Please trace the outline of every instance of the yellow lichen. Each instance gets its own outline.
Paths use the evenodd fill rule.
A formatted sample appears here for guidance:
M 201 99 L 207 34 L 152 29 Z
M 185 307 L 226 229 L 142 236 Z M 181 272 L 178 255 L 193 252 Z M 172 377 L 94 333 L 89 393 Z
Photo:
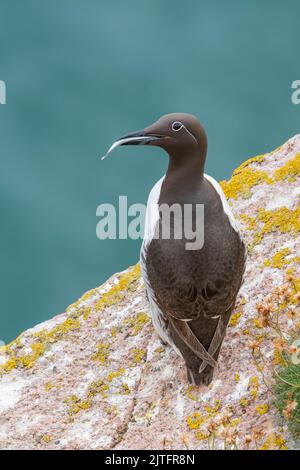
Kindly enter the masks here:
M 15 349 L 18 349 L 22 347 L 22 344 L 21 339 L 23 335 L 23 333 L 21 333 L 16 339 L 9 343 L 0 347 L 0 354 L 8 354 L 12 347 Z
M 69 415 L 77 414 L 81 410 L 85 410 L 89 409 L 92 403 L 91 398 L 88 397 L 86 400 L 80 400 L 76 395 L 72 395 L 71 397 L 66 399 L 64 402 L 69 403 L 69 407 L 67 411 L 68 411 Z
M 132 290 L 136 287 L 137 282 L 140 278 L 140 267 L 138 263 L 124 274 L 119 277 L 119 282 L 111 287 L 107 292 L 103 294 L 100 300 L 96 302 L 95 307 L 96 311 L 99 312 L 108 307 L 114 305 L 124 299 L 127 291 Z
M 122 383 L 122 391 L 125 395 L 129 395 L 131 392 L 130 388 L 129 388 L 128 384 L 124 383 Z
M 108 374 L 107 378 L 108 382 L 110 382 L 115 378 L 119 377 L 125 374 L 125 370 L 124 368 L 120 368 L 116 371 L 112 372 Z
M 102 398 L 106 398 L 106 392 L 110 386 L 101 379 L 97 381 L 94 381 L 89 385 L 86 397 L 82 399 L 79 398 L 75 395 L 69 396 L 71 397 L 65 399 L 65 401 L 69 406 L 67 410 L 69 415 L 73 415 L 78 413 L 82 410 L 88 410 L 92 405 L 94 398 L 97 394 L 101 394 Z
M 241 398 L 239 402 L 242 407 L 247 407 L 249 404 L 249 400 L 246 398 Z
M 286 256 L 287 256 L 290 254 L 290 250 L 287 248 L 283 248 L 276 253 L 271 260 L 268 259 L 264 260 L 264 265 L 266 266 L 270 266 L 274 268 L 281 268 L 287 264 L 288 264 L 288 260 L 285 260 Z
M 287 450 L 286 441 L 280 434 L 274 433 L 272 433 L 268 435 L 268 436 L 260 449 L 261 450 L 273 450 L 271 449 Z
M 119 413 L 118 407 L 115 405 L 109 406 L 111 405 L 106 405 L 104 408 L 105 413 L 109 414 L 107 415 L 112 415 L 117 416 Z
M 199 412 L 195 412 L 193 413 L 187 417 L 187 424 L 190 430 L 199 429 L 200 425 L 204 422 L 204 418 L 202 416 Z
M 186 424 L 189 430 L 193 432 L 195 439 L 202 440 L 212 438 L 209 447 L 214 449 L 215 437 L 223 437 L 225 440 L 224 444 L 226 449 L 226 440 L 229 436 L 233 437 L 238 435 L 237 427 L 241 421 L 241 418 L 233 417 L 234 409 L 232 406 L 226 407 L 221 410 L 221 402 L 216 399 L 213 405 L 204 405 L 204 411 L 195 411 L 186 417 Z
M 265 160 L 266 156 L 266 154 L 263 154 L 252 157 L 247 160 L 238 167 L 238 170 L 240 170 L 248 166 L 253 163 L 261 163 Z
M 289 255 L 290 255 L 290 250 L 287 248 L 283 248 L 276 253 L 271 260 L 268 259 L 264 260 L 264 266 L 280 269 L 292 263 L 298 263 L 300 262 L 300 258 L 299 256 L 291 257 L 288 259 L 285 258 Z
M 254 229 L 256 225 L 256 218 L 254 217 L 247 216 L 246 214 L 242 213 L 239 217 L 242 222 L 246 225 L 246 229 L 251 231 L 254 230 Z
M 135 348 L 131 350 L 131 351 L 133 355 L 133 363 L 136 364 L 140 363 L 144 357 L 146 352 L 145 351 L 145 350 L 139 348 Z
M 237 427 L 241 420 L 242 419 L 233 416 L 233 407 L 228 407 L 220 411 L 221 405 L 221 401 L 216 400 L 213 406 L 204 405 L 205 413 L 198 411 L 194 412 L 187 416 L 186 421 L 187 426 L 190 431 L 194 431 L 194 437 L 199 440 L 208 439 L 213 436 L 211 444 L 213 449 L 214 447 L 215 437 L 218 436 L 227 438 L 229 436 L 237 436 Z
M 38 341 L 31 344 L 30 348 L 32 352 L 24 355 L 17 355 L 13 348 L 7 348 L 5 353 L 10 356 L 5 363 L 0 366 L 0 372 L 10 373 L 14 369 L 18 367 L 25 368 L 32 368 L 35 363 L 40 357 L 44 353 L 46 346 L 44 343 Z
M 272 184 L 283 179 L 287 179 L 290 181 L 295 181 L 295 177 L 300 174 L 300 152 L 295 157 L 287 162 L 280 168 L 274 171 L 274 172 L 271 178 L 266 171 L 258 170 L 249 165 L 253 163 L 260 163 L 265 159 L 266 155 L 262 155 L 249 159 L 237 168 L 229 181 L 221 181 L 220 183 L 227 198 L 231 198 L 235 199 L 239 196 L 243 198 L 248 198 L 251 194 L 251 188 L 258 184 L 264 183 Z
M 97 294 L 97 289 L 92 289 L 86 293 L 76 302 L 66 309 L 69 312 L 75 310 L 67 319 L 50 330 L 44 329 L 32 335 L 33 342 L 29 346 L 33 352 L 25 355 L 19 354 L 19 350 L 22 346 L 20 340 L 21 336 L 11 343 L 3 348 L 8 358 L 4 364 L 0 365 L 0 373 L 8 373 L 18 367 L 25 368 L 32 368 L 36 362 L 44 353 L 48 346 L 58 341 L 69 333 L 80 328 L 80 317 L 87 319 L 91 312 L 91 307 L 87 306 L 79 307 L 82 302 Z M 96 309 L 102 311 L 103 309 L 120 301 L 125 297 L 126 291 L 134 289 L 140 277 L 140 267 L 138 263 L 123 274 L 119 276 L 119 280 L 118 284 L 112 286 L 109 291 L 102 295 L 101 299 L 96 303 Z
M 46 384 L 45 382 L 44 388 L 46 392 L 50 391 L 54 386 L 52 382 L 47 382 Z
M 46 443 L 50 443 L 53 439 L 51 435 L 47 434 L 44 434 L 41 439 L 42 439 L 42 441 Z
M 274 210 L 267 210 L 260 208 L 258 209 L 257 216 L 254 227 L 251 229 L 255 231 L 252 242 L 249 247 L 250 251 L 253 246 L 259 244 L 265 235 L 273 232 L 286 233 L 290 233 L 295 236 L 300 230 L 300 205 L 294 209 L 289 209 L 286 207 L 282 207 L 278 209 Z
M 230 180 L 228 181 L 221 181 L 220 184 L 227 198 L 231 198 L 235 199 L 239 196 L 243 198 L 247 198 L 251 196 L 251 188 L 258 184 L 265 183 L 270 183 L 271 181 L 266 171 L 256 170 L 250 167 L 246 166 L 242 166 L 235 170 Z
M 221 403 L 220 400 L 215 400 L 214 404 L 211 406 L 210 406 L 206 404 L 205 403 L 204 408 L 208 414 L 213 415 L 217 414 L 221 407 Z
M 18 362 L 14 357 L 10 357 L 5 363 L 0 366 L 0 371 L 8 373 L 15 369 L 17 367 L 18 363 Z
M 232 326 L 236 326 L 239 322 L 239 320 L 242 314 L 241 312 L 236 312 L 238 313 L 233 314 L 230 319 L 229 324 L 229 326 L 234 327 Z
M 273 364 L 276 365 L 284 366 L 285 364 L 285 363 L 280 350 L 277 348 L 274 349 L 273 358 Z
M 275 170 L 274 174 L 273 172 L 273 177 L 274 181 L 279 181 L 285 179 L 286 179 L 291 182 L 295 181 L 296 177 L 300 175 L 300 153 L 297 153 L 294 158 L 293 158 L 289 160 L 281 167 Z
M 116 371 L 111 371 L 106 377 L 106 378 L 93 381 L 89 384 L 85 397 L 81 399 L 76 396 L 77 395 L 72 395 L 64 400 L 68 405 L 67 413 L 71 416 L 78 413 L 82 410 L 88 410 L 92 406 L 94 399 L 96 395 L 100 395 L 104 400 L 107 396 L 106 393 L 110 386 L 110 383 L 115 379 L 122 376 L 125 372 L 125 368 L 121 368 Z M 129 394 L 130 390 L 127 384 L 122 384 L 122 390 L 124 394 Z
M 88 319 L 92 312 L 92 308 L 89 306 L 90 307 L 85 307 L 84 310 L 83 315 L 83 319 L 86 320 Z
M 124 325 L 128 326 L 133 329 L 132 333 L 131 335 L 135 337 L 145 324 L 150 322 L 150 317 L 144 312 L 139 312 L 138 314 L 133 317 L 127 318 L 123 321 Z
M 264 224 L 260 232 L 261 235 L 275 231 L 282 233 L 286 233 L 290 232 L 295 234 L 300 231 L 300 204 L 296 209 L 292 210 L 286 207 L 282 207 L 276 210 L 271 211 L 265 210 L 261 208 L 258 211 L 258 220 Z
M 187 388 L 186 394 L 191 400 L 196 401 L 198 400 L 197 396 L 192 393 L 194 389 L 195 388 L 191 385 Z
M 208 439 L 210 434 L 207 432 L 199 431 L 199 430 L 195 432 L 195 437 L 196 439 L 201 441 L 202 440 Z
M 269 410 L 269 405 L 267 403 L 263 403 L 261 404 L 256 406 L 256 410 L 259 415 L 263 415 L 267 413 Z
M 255 376 L 254 376 L 249 379 L 248 388 L 250 389 L 250 393 L 253 399 L 256 399 L 257 397 L 259 386 L 259 381 L 257 377 Z
M 145 416 L 146 419 L 148 423 L 148 425 L 150 424 L 152 420 L 154 415 L 155 415 L 155 411 L 157 407 L 158 403 L 159 402 L 153 401 L 155 402 L 151 402 L 144 416 Z
M 116 336 L 117 331 L 118 331 L 116 327 L 115 326 L 111 328 L 111 335 L 114 339 Z
M 83 302 L 94 296 L 97 292 L 97 289 L 93 288 L 95 289 L 92 289 L 83 294 L 78 300 L 67 307 L 66 311 L 68 312 L 74 309 L 76 310 L 80 305 Z
M 263 415 L 267 413 L 269 409 L 269 408 L 268 404 L 260 404 L 256 406 L 256 410 L 259 415 Z
M 92 357 L 92 358 L 94 361 L 98 361 L 104 365 L 107 360 L 109 355 L 110 349 L 110 344 L 102 343 L 98 343 L 97 346 L 97 351 Z
M 258 328 L 259 329 L 263 328 L 262 322 L 259 318 L 255 317 L 253 319 L 253 324 L 254 328 Z

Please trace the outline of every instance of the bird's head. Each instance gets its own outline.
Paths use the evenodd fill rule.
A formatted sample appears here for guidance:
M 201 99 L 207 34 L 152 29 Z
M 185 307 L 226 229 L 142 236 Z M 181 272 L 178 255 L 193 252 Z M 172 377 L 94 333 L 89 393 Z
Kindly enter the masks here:
M 198 154 L 205 159 L 207 147 L 207 139 L 206 134 L 202 126 L 196 117 L 192 115 L 183 113 L 173 113 L 165 115 L 149 126 L 141 130 L 125 135 L 114 142 L 104 157 L 111 153 L 116 147 L 126 145 L 152 145 L 162 147 L 171 157 L 178 158 L 189 153 Z

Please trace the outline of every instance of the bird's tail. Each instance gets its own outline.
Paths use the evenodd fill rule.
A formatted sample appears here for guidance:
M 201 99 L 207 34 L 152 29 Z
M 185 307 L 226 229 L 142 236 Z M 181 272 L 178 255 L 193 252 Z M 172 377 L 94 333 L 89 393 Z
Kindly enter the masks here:
M 199 372 L 200 371 L 196 369 L 192 369 L 188 367 L 187 368 L 187 377 L 190 384 L 195 385 L 203 385 L 208 386 L 212 381 L 213 377 L 214 369 L 208 365 L 207 365 L 203 371 Z
M 201 380 L 201 374 L 196 370 L 190 369 L 192 368 L 187 367 L 187 377 L 190 384 L 195 385 L 199 385 L 202 383 Z

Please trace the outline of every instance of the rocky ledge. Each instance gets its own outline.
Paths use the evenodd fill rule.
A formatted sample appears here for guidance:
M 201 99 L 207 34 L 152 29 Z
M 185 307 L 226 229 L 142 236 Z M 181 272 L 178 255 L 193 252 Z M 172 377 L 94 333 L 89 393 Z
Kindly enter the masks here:
M 10 344 L 0 349 L 0 448 L 5 449 L 177 449 L 238 448 L 279 449 L 294 448 L 298 446 L 289 431 L 288 422 L 277 410 L 274 399 L 274 379 L 284 364 L 282 335 L 299 336 L 299 312 L 296 307 L 299 297 L 299 180 L 300 134 L 274 151 L 248 160 L 235 171 L 230 181 L 221 183 L 243 232 L 249 251 L 245 278 L 219 359 L 219 368 L 210 387 L 192 387 L 187 384 L 184 362 L 168 347 L 162 345 L 153 328 L 147 309 L 147 303 L 138 265 L 113 276 L 101 286 L 86 293 L 62 314 L 25 332 Z

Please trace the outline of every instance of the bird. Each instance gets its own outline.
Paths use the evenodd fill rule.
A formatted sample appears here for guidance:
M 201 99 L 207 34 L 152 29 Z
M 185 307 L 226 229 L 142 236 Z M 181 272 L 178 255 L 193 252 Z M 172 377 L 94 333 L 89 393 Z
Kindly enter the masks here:
M 163 344 L 169 344 L 185 362 L 188 382 L 193 385 L 208 385 L 212 382 L 220 351 L 242 282 L 246 264 L 247 250 L 237 223 L 221 187 L 215 179 L 204 172 L 207 150 L 207 137 L 203 126 L 194 115 L 183 113 L 172 113 L 163 116 L 146 128 L 126 135 L 115 141 L 103 158 L 118 146 L 129 145 L 150 145 L 162 148 L 168 155 L 169 161 L 166 173 L 153 187 L 149 194 L 146 211 L 145 232 L 140 254 L 140 264 L 153 324 Z M 170 236 L 163 238 L 162 234 L 165 223 L 161 207 L 173 208 L 174 204 L 183 210 L 188 204 L 191 208 L 192 226 L 201 231 L 202 246 L 196 249 L 187 249 L 188 240 L 183 230 L 180 236 L 175 237 L 177 218 L 176 214 L 169 218 Z M 199 228 L 196 218 L 198 206 L 203 207 L 203 225 Z

